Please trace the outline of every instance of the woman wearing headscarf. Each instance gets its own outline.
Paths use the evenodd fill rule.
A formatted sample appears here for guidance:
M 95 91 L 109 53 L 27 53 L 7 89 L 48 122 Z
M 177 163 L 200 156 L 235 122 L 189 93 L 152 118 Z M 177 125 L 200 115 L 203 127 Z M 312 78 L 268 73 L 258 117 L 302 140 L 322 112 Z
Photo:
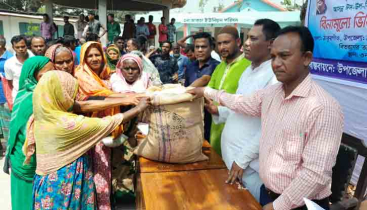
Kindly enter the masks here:
M 132 54 L 125 54 L 118 63 L 118 67 L 116 73 L 112 75 L 110 80 L 113 92 L 123 93 L 127 93 L 131 92 L 136 93 L 144 93 L 152 84 L 149 74 L 143 71 L 143 64 L 142 60 L 138 55 Z
M 73 54 L 73 53 L 69 48 L 65 47 L 61 44 L 57 44 L 53 45 L 46 51 L 45 56 L 49 58 L 54 65 L 56 70 L 66 71 L 67 72 L 71 74 L 74 74 L 74 66 L 75 60 Z
M 114 148 L 112 162 L 113 167 L 112 174 L 112 188 L 115 201 L 122 200 L 133 200 L 135 197 L 133 181 L 134 179 L 135 170 L 133 162 L 134 158 L 132 150 L 136 143 L 136 139 L 130 136 L 127 142 L 118 148 Z M 143 93 L 150 87 L 152 83 L 150 80 L 149 74 L 143 71 L 143 64 L 141 58 L 134 54 L 129 53 L 124 55 L 119 61 L 117 65 L 117 69 L 116 73 L 112 74 L 111 79 L 112 91 L 120 93 Z M 134 131 L 137 122 L 137 118 L 131 121 L 129 128 Z M 122 162 L 121 157 L 125 157 Z
M 108 65 L 110 67 L 111 73 L 111 74 L 116 72 L 116 67 L 117 63 L 119 60 L 121 56 L 120 55 L 120 51 L 116 45 L 112 44 L 107 48 L 106 53 Z
M 36 56 L 26 60 L 23 66 L 19 82 L 19 91 L 15 100 L 10 125 L 10 134 L 7 148 L 5 164 L 4 165 L 4 171 L 9 174 L 9 169 L 11 164 L 11 195 L 12 209 L 15 210 L 31 209 L 32 203 L 32 183 L 36 167 L 36 161 L 34 155 L 30 159 L 30 164 L 24 166 L 23 164 L 25 157 L 22 151 L 22 147 L 25 141 L 26 135 L 26 124 L 33 112 L 33 105 L 32 100 L 33 92 L 37 84 L 40 77 L 47 71 L 54 69 L 53 65 L 48 58 L 41 56 Z
M 27 139 L 24 145 L 24 152 L 27 157 L 25 164 L 35 151 L 37 161 L 36 176 L 34 177 L 33 198 L 33 209 L 97 209 L 97 205 L 92 170 L 91 171 L 90 157 L 86 155 L 87 151 L 116 129 L 122 123 L 129 120 L 137 115 L 148 106 L 146 100 L 142 100 L 138 106 L 124 113 L 106 117 L 102 119 L 96 118 L 90 118 L 74 114 L 70 112 L 74 104 L 78 89 L 78 82 L 70 74 L 60 71 L 51 71 L 44 75 L 37 86 L 34 92 L 34 114 L 28 122 Z
M 103 52 L 101 44 L 97 42 L 86 42 L 81 49 L 81 57 L 80 64 L 75 71 L 75 77 L 77 78 L 79 85 L 77 99 L 81 101 L 86 100 L 91 97 L 105 97 L 109 98 L 120 97 L 126 97 L 126 94 L 115 93 L 111 90 L 109 81 L 111 72 L 109 67 L 107 64 L 107 60 Z M 111 209 L 110 199 L 111 191 L 111 149 L 107 147 L 101 142 L 99 142 L 92 151 L 93 155 L 93 160 L 94 180 L 96 185 L 98 209 Z M 121 108 L 116 107 L 115 108 L 109 109 L 99 112 L 93 112 L 91 117 L 101 117 L 110 116 L 119 113 Z M 123 126 L 118 126 L 111 135 L 115 138 L 119 136 L 123 130 Z
M 145 72 L 149 74 L 150 75 L 150 79 L 152 82 L 154 86 L 158 86 L 162 85 L 162 84 L 158 70 L 151 61 L 150 59 L 145 56 L 144 55 L 143 53 L 137 50 L 136 50 L 129 52 L 132 54 L 134 54 L 140 57 L 142 61 L 143 65 L 143 72 Z
M 157 86 L 162 85 L 162 84 L 158 70 L 153 63 L 149 60 L 150 53 L 147 54 L 147 56 L 144 55 L 140 44 L 139 43 L 138 39 L 132 38 L 127 41 L 127 46 L 126 48 L 128 53 L 131 53 L 137 55 L 142 59 L 143 65 L 143 71 L 149 74 L 154 85 Z

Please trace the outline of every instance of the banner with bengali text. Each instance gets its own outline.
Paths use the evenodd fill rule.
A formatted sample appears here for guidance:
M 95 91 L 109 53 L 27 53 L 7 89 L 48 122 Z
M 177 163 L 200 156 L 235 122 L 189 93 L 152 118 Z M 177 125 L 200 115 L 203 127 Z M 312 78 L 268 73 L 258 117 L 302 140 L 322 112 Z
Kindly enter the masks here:
M 327 77 L 332 77 L 337 79 L 359 83 L 367 84 L 367 0 L 310 0 L 309 2 L 306 20 L 306 24 L 309 28 L 315 40 L 314 56 L 314 60 L 311 66 L 311 73 Z

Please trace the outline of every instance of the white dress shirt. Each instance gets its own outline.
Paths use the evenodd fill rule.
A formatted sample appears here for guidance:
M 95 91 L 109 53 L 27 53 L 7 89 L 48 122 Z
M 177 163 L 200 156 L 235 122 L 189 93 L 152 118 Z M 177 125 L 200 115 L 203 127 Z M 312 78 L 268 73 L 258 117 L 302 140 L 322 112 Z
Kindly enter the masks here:
M 215 123 L 225 123 L 221 138 L 221 143 L 222 157 L 228 169 L 230 170 L 234 161 L 235 161 L 237 165 L 244 169 L 245 169 L 249 166 L 256 171 L 259 172 L 259 164 L 258 160 L 259 154 L 259 141 L 261 133 L 261 119 L 258 117 L 253 117 L 237 113 L 225 107 L 222 106 L 218 107 L 219 112 L 219 116 L 212 116 Z M 271 60 L 268 60 L 255 69 L 253 69 L 251 64 L 244 72 L 239 81 L 239 85 L 237 90 L 237 94 L 248 95 L 267 86 L 278 82 L 273 72 L 271 65 Z
M 19 89 L 19 80 L 21 73 L 21 72 L 23 65 L 17 58 L 15 54 L 14 56 L 9 59 L 5 62 L 4 68 L 5 74 L 5 78 L 12 81 L 13 88 L 12 92 L 12 96 L 13 102 L 14 102 Z M 34 55 L 30 53 L 29 52 L 28 58 L 33 57 Z

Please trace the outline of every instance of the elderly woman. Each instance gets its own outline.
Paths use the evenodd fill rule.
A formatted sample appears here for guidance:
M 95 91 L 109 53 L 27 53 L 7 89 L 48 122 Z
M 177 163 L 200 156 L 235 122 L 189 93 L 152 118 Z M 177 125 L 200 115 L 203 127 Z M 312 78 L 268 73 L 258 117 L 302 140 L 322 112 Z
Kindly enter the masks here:
M 97 42 L 87 42 L 82 46 L 81 53 L 81 60 L 80 64 L 75 71 L 75 77 L 78 79 L 79 86 L 77 99 L 82 101 L 92 97 L 104 97 L 111 98 L 126 97 L 126 94 L 115 93 L 110 90 L 110 85 L 109 81 L 111 72 L 102 48 L 101 44 Z M 111 207 L 110 201 L 111 187 L 111 149 L 107 147 L 101 142 L 98 142 L 93 151 L 93 160 L 94 180 L 96 185 L 98 209 L 110 209 Z M 103 117 L 116 114 L 120 112 L 119 106 L 99 112 L 93 112 L 92 117 Z M 114 138 L 119 136 L 123 132 L 123 127 L 119 125 L 112 134 Z
M 36 149 L 37 169 L 34 179 L 33 196 L 33 209 L 97 209 L 97 205 L 93 175 L 90 162 L 90 157 L 85 153 L 112 132 L 124 122 L 129 120 L 137 115 L 148 106 L 147 101 L 142 99 L 139 105 L 123 114 L 118 114 L 106 117 L 102 119 L 85 117 L 71 113 L 72 108 L 78 89 L 78 82 L 71 75 L 61 71 L 51 71 L 44 75 L 37 86 L 34 92 L 34 115 L 30 120 L 28 124 L 27 141 L 24 148 L 24 152 L 27 156 L 27 161 Z M 47 113 L 53 113 L 51 116 Z
M 162 84 L 158 70 L 155 66 L 150 60 L 149 58 L 150 54 L 154 53 L 157 50 L 155 50 L 152 52 L 147 54 L 147 56 L 146 57 L 142 51 L 142 47 L 141 49 L 138 39 L 132 38 L 127 41 L 127 45 L 126 49 L 128 53 L 131 53 L 137 55 L 142 59 L 143 67 L 143 71 L 149 74 L 150 74 L 151 81 L 152 81 L 155 86 L 162 85 Z
M 133 183 L 134 177 L 134 170 L 132 147 L 136 146 L 136 139 L 131 136 L 126 143 L 122 146 L 113 150 L 113 158 L 112 185 L 114 194 L 114 198 L 116 201 L 123 200 L 131 200 L 135 198 L 134 187 Z M 144 93 L 152 84 L 149 74 L 143 71 L 143 64 L 141 59 L 138 55 L 132 54 L 125 54 L 119 61 L 117 65 L 117 72 L 112 75 L 110 80 L 113 92 L 124 93 Z M 136 126 L 137 120 L 133 119 L 128 127 L 134 132 Z M 120 157 L 125 157 L 123 162 Z
M 31 209 L 32 203 L 32 190 L 33 178 L 35 174 L 36 164 L 35 158 L 32 156 L 28 165 L 23 165 L 25 157 L 22 151 L 22 148 L 26 138 L 26 124 L 33 112 L 33 99 L 32 101 L 33 91 L 37 84 L 40 77 L 46 72 L 55 68 L 49 58 L 41 56 L 36 56 L 26 60 L 23 66 L 19 82 L 19 91 L 15 100 L 10 126 L 10 133 L 6 155 L 6 160 L 4 166 L 4 171 L 9 174 L 9 167 L 11 164 L 11 195 L 12 209 L 14 210 Z
M 117 63 L 119 60 L 121 56 L 120 55 L 120 51 L 116 45 L 111 45 L 107 48 L 106 53 L 108 65 L 110 67 L 111 73 L 115 73 L 116 71 L 116 67 Z
M 136 93 L 144 93 L 152 84 L 149 73 L 143 72 L 143 64 L 142 60 L 138 55 L 132 54 L 125 54 L 120 60 L 118 64 L 118 68 L 116 73 L 112 75 L 110 80 L 113 92 L 123 93 L 127 93 L 131 92 Z
M 46 51 L 45 56 L 49 58 L 54 65 L 56 70 L 66 71 L 67 72 L 71 74 L 75 73 L 74 72 L 74 66 L 75 60 L 73 54 L 73 53 L 69 48 L 65 47 L 61 44 L 56 44 L 54 45 L 53 45 Z

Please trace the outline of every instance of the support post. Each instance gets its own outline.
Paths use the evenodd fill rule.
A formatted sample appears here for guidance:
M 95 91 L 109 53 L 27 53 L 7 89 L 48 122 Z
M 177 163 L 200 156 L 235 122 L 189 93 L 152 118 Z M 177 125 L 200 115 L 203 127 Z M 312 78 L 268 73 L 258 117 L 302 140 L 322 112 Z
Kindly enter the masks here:
M 166 23 L 166 25 L 170 23 L 170 10 L 167 6 L 163 11 L 163 17 L 165 17 Z
M 105 0 L 98 0 L 98 10 L 99 20 L 102 25 L 107 29 L 107 1 Z M 103 46 L 107 46 L 107 33 L 100 39 Z
M 190 35 L 191 35 L 191 29 L 190 24 L 189 26 L 186 22 L 183 27 L 184 37 L 186 37 Z M 187 39 L 189 40 L 185 41 L 189 44 L 191 44 L 191 39 Z
M 53 21 L 53 0 L 47 0 L 44 2 L 45 5 L 46 15 L 47 13 L 50 19 L 50 21 Z

